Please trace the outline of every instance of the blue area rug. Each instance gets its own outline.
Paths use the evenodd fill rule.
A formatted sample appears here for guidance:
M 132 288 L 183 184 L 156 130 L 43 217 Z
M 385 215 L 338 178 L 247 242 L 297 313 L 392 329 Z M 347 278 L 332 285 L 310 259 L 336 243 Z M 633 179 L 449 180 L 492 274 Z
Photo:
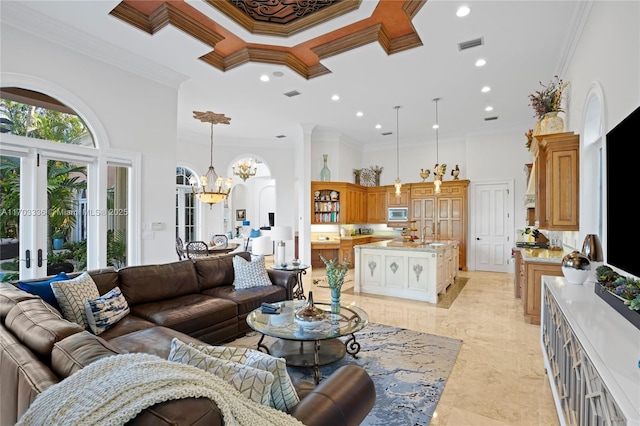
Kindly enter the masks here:
M 362 366 L 372 378 L 375 384 L 377 396 L 376 403 L 362 425 L 411 426 L 428 425 L 431 419 L 462 344 L 461 340 L 377 324 L 370 323 L 355 336 L 361 347 L 356 360 L 348 354 L 340 361 L 321 367 L 321 377 L 327 377 L 342 365 L 355 364 Z M 250 334 L 226 345 L 255 348 L 260 335 L 256 333 Z M 291 375 L 303 380 L 313 381 L 313 369 L 288 367 Z M 266 337 L 264 342 L 268 347 L 275 339 Z

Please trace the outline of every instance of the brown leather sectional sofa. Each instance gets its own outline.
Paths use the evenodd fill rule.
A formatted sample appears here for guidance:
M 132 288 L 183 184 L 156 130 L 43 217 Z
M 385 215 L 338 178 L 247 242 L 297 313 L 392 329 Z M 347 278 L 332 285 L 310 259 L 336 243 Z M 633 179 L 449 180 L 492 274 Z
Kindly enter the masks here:
M 291 298 L 295 277 L 283 271 L 268 271 L 273 286 L 236 290 L 232 285 L 234 277 L 232 259 L 236 254 L 250 260 L 250 253 L 235 253 L 213 258 L 190 260 L 166 264 L 129 267 L 118 270 L 98 270 L 89 272 L 102 294 L 119 285 L 132 312 L 101 335 L 95 336 L 78 325 L 62 318 L 59 312 L 41 299 L 6 283 L 0 283 L 0 426 L 13 425 L 39 393 L 96 360 L 119 353 L 144 352 L 167 358 L 173 337 L 187 342 L 215 344 L 231 340 L 247 331 L 246 315 L 263 301 L 273 302 Z M 302 401 L 290 413 L 306 425 L 357 425 L 365 418 L 375 402 L 375 390 L 371 379 L 363 368 L 351 365 L 341 368 L 315 388 L 311 383 L 293 381 Z M 220 425 L 225 424 L 216 403 L 205 398 L 188 398 L 157 404 L 143 411 L 129 423 L 149 425 Z

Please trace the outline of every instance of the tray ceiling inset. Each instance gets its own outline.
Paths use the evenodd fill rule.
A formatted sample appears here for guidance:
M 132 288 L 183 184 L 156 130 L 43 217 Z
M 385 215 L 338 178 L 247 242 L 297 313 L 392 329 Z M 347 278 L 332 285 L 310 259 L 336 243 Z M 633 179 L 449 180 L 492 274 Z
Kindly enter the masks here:
M 212 51 L 199 58 L 219 70 L 226 71 L 248 62 L 258 62 L 284 65 L 308 79 L 332 72 L 321 63 L 322 59 L 377 41 L 388 55 L 423 45 L 412 24 L 411 20 L 427 0 L 379 0 L 371 16 L 326 33 L 291 47 L 247 42 L 191 6 L 183 0 L 164 0 L 146 1 L 124 0 L 113 9 L 110 14 L 151 35 L 167 25 L 171 25 L 211 47 Z M 251 32 L 256 34 L 285 37 L 323 23 L 357 9 L 362 0 L 318 0 L 314 2 L 304 2 L 296 0 L 203 0 L 208 4 L 226 15 Z M 306 4 L 314 4 L 316 7 L 300 7 Z

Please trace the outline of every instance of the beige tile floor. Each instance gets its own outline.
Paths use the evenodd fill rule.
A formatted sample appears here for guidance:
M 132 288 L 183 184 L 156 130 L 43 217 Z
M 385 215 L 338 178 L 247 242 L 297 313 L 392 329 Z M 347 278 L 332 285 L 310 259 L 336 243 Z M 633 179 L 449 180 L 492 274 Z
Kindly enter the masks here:
M 354 302 L 368 313 L 370 321 L 460 339 L 463 344 L 438 406 L 431 426 L 438 426 L 559 425 L 548 380 L 545 374 L 539 340 L 539 326 L 528 324 L 523 317 L 522 301 L 513 297 L 513 274 L 482 272 L 460 272 L 460 276 L 468 277 L 469 281 L 448 309 L 424 302 L 382 296 L 342 293 L 342 303 Z M 329 300 L 329 290 L 313 284 L 313 277 L 324 277 L 325 269 L 314 269 L 303 278 L 305 293 L 312 289 L 315 300 Z M 343 287 L 347 289 L 354 286 L 352 271 Z

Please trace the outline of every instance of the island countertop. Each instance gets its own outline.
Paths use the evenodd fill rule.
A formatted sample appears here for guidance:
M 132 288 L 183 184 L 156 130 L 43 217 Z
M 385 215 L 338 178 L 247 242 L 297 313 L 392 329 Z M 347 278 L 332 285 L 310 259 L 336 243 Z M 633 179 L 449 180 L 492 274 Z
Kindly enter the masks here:
M 369 243 L 356 246 L 355 249 L 359 249 L 370 248 L 388 250 L 411 250 L 427 252 L 440 252 L 445 250 L 451 246 L 459 242 L 455 240 L 441 240 L 435 241 L 431 240 L 427 240 L 423 243 L 419 241 L 404 241 L 397 239 L 388 240 Z

